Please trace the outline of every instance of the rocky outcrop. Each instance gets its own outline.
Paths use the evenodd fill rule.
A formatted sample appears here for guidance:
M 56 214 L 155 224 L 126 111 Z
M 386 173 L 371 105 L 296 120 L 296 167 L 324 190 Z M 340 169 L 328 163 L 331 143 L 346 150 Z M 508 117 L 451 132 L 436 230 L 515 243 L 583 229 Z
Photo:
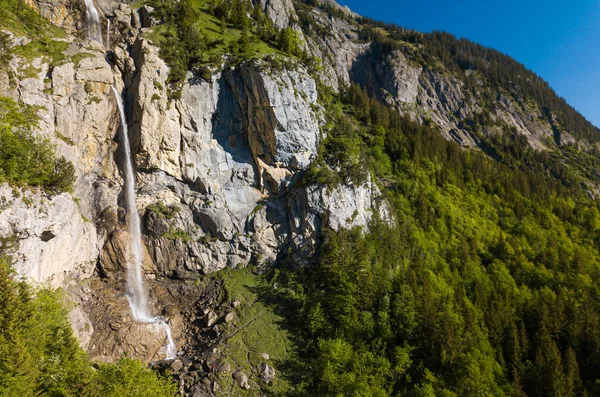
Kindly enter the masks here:
M 60 286 L 67 276 L 82 278 L 87 278 L 92 274 L 98 251 L 96 230 L 93 224 L 85 220 L 69 193 L 51 197 L 41 192 L 13 189 L 5 184 L 0 186 L 0 238 L 3 242 L 4 249 L 12 256 L 17 274 L 33 282 L 50 284 L 55 287 Z
M 3 186 L 1 195 L 12 202 L 0 215 L 2 225 L 0 237 L 17 241 L 11 251 L 18 273 L 31 281 L 59 286 L 69 274 L 76 277 L 87 277 L 94 271 L 99 251 L 108 230 L 114 227 L 115 222 L 120 179 L 113 157 L 116 146 L 112 141 L 116 129 L 115 116 L 115 105 L 109 89 L 114 79 L 110 68 L 104 60 L 104 50 L 98 43 L 84 42 L 72 42 L 64 55 L 67 61 L 51 69 L 46 59 L 38 58 L 31 63 L 36 73 L 23 76 L 21 67 L 25 60 L 15 57 L 10 64 L 13 76 L 11 83 L 0 93 L 21 102 L 38 108 L 39 124 L 36 133 L 50 139 L 56 146 L 57 154 L 74 163 L 77 179 L 72 194 L 51 196 L 39 191 L 16 191 Z M 76 54 L 79 61 L 71 61 Z
M 321 231 L 327 228 L 335 231 L 357 227 L 362 228 L 366 231 L 371 220 L 376 216 L 383 221 L 392 222 L 389 210 L 376 184 L 369 177 L 365 182 L 359 185 L 340 185 L 334 188 L 318 185 L 310 185 L 303 189 L 295 190 L 290 196 L 287 206 L 288 215 L 290 220 L 289 229 L 292 252 L 297 263 L 307 263 L 308 259 L 313 257 L 316 250 L 319 246 Z
M 308 16 L 312 21 L 310 33 L 304 36 L 307 42 L 307 50 L 321 60 L 323 69 L 320 75 L 321 80 L 336 91 L 350 84 L 352 68 L 358 57 L 369 49 L 369 43 L 360 43 L 357 27 L 346 19 L 339 18 L 322 11 L 311 11 Z
M 397 107 L 400 111 L 424 122 L 432 122 L 448 140 L 454 140 L 462 146 L 473 147 L 478 146 L 478 138 L 474 136 L 469 124 L 483 112 L 484 94 L 490 95 L 489 90 L 473 73 L 467 73 L 467 78 L 477 80 L 474 84 L 477 88 L 469 90 L 462 81 L 448 73 L 423 68 L 407 59 L 402 51 L 396 50 L 387 55 L 376 47 L 372 48 L 356 57 L 351 69 L 352 80 L 367 88 L 372 95 L 377 95 L 381 100 Z M 552 136 L 552 127 L 542 116 L 540 109 L 533 105 L 522 105 L 521 101 L 514 100 L 509 93 L 498 95 L 496 101 L 492 103 L 491 124 L 484 126 L 481 132 L 486 135 L 501 134 L 507 129 L 514 128 L 516 132 L 526 137 L 532 148 L 542 150 L 546 148 L 545 141 Z
M 83 1 L 73 0 L 26 0 L 26 4 L 36 10 L 41 15 L 47 19 L 53 24 L 64 28 L 67 32 L 74 33 L 82 29 L 83 27 L 83 20 L 82 15 L 85 15 L 85 5 Z
M 275 235 L 276 224 L 287 223 L 286 219 L 267 220 L 260 210 L 260 202 L 286 189 L 295 173 L 306 168 L 315 157 L 320 136 L 316 84 L 302 66 L 289 70 L 275 70 L 267 63 L 250 62 L 216 74 L 208 81 L 192 76 L 183 88 L 180 100 L 170 101 L 165 93 L 168 68 L 158 56 L 158 49 L 142 38 L 134 45 L 138 71 L 128 94 L 133 107 L 132 131 L 138 146 L 137 167 L 145 172 L 139 179 L 139 205 L 141 212 L 148 205 L 159 203 L 179 209 L 171 219 L 160 219 L 151 211 L 145 216 L 146 227 L 152 238 L 149 243 L 156 268 L 167 274 L 185 277 L 202 272 L 211 272 L 227 266 L 233 267 L 244 266 L 259 257 L 263 260 L 275 260 L 283 240 Z
M 277 28 L 286 28 L 289 24 L 291 20 L 295 18 L 295 10 L 291 0 L 253 0 L 255 6 L 259 6 L 272 21 Z

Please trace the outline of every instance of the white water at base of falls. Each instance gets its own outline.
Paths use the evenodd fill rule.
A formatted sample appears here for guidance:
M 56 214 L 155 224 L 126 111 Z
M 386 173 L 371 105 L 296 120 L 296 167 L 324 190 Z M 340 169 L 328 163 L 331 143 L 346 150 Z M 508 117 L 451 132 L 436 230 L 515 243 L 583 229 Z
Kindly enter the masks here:
M 142 270 L 143 259 L 140 220 L 135 201 L 135 179 L 133 169 L 132 156 L 130 147 L 124 107 L 120 96 L 115 88 L 111 86 L 118 105 L 120 116 L 120 128 L 122 143 L 126 157 L 124 163 L 126 208 L 128 216 L 128 221 L 130 229 L 130 246 L 132 263 L 129 264 L 127 272 L 127 296 L 133 318 L 138 322 L 155 325 L 158 329 L 162 329 L 166 336 L 166 358 L 171 359 L 176 357 L 176 347 L 171 334 L 171 329 L 164 319 L 158 316 L 153 316 L 149 314 L 147 301 L 147 293 L 144 286 Z
M 99 15 L 93 3 L 93 0 L 85 0 L 86 10 L 86 20 L 88 27 L 88 38 L 103 44 L 102 39 L 103 41 L 100 23 Z

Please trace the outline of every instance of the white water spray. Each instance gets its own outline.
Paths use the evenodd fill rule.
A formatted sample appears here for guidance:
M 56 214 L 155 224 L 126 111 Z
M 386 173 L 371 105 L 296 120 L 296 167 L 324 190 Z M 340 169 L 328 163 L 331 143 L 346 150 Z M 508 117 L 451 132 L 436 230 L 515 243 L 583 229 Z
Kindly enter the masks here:
M 129 264 L 127 278 L 127 296 L 132 314 L 136 321 L 154 325 L 163 330 L 166 336 L 166 358 L 171 359 L 176 357 L 176 347 L 174 343 L 169 325 L 160 317 L 150 315 L 148 310 L 147 299 L 147 293 L 143 281 L 142 267 L 143 259 L 143 253 L 142 249 L 140 220 L 135 203 L 135 182 L 133 170 L 131 150 L 129 142 L 126 120 L 123 104 L 120 96 L 115 88 L 111 87 L 117 101 L 120 117 L 122 145 L 126 155 L 124 167 L 126 195 L 125 195 L 130 233 L 130 246 L 133 262 Z
M 109 51 L 110 51 L 110 36 L 111 20 L 109 19 L 107 19 L 107 24 L 106 41 L 106 50 Z
M 86 10 L 86 19 L 88 26 L 88 37 L 90 40 L 94 40 L 102 44 L 102 33 L 101 31 L 99 15 L 93 3 L 93 0 L 85 0 Z

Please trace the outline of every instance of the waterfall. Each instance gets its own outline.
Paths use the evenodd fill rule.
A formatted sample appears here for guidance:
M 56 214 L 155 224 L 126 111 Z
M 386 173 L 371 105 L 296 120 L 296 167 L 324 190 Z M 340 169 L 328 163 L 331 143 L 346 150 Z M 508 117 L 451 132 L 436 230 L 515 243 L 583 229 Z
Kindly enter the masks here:
M 107 24 L 106 41 L 106 50 L 109 51 L 110 51 L 110 36 L 111 20 L 109 19 L 107 19 Z
M 94 40 L 102 44 L 102 35 L 101 31 L 99 15 L 93 3 L 93 0 L 85 0 L 86 10 L 86 19 L 88 27 L 88 37 L 90 40 Z
M 122 143 L 126 157 L 124 163 L 125 185 L 126 192 L 125 196 L 130 232 L 130 247 L 131 253 L 130 258 L 133 259 L 133 264 L 129 264 L 127 272 L 127 296 L 133 317 L 136 321 L 154 325 L 163 330 L 166 335 L 166 359 L 176 358 L 176 347 L 174 343 L 169 325 L 159 316 L 153 316 L 149 314 L 147 299 L 147 292 L 144 286 L 142 269 L 143 259 L 143 254 L 141 236 L 140 218 L 136 207 L 135 198 L 135 179 L 133 169 L 132 157 L 128 134 L 125 114 L 123 104 L 120 96 L 115 88 L 111 86 L 118 105 L 120 116 L 120 128 Z

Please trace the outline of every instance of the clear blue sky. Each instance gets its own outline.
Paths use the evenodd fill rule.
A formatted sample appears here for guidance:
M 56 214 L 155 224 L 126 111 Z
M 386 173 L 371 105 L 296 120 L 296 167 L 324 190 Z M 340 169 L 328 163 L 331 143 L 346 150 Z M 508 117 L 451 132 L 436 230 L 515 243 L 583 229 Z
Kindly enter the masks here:
M 548 0 L 506 0 L 502 1 L 444 0 L 338 0 L 339 4 L 348 6 L 357 13 L 379 20 L 396 23 L 404 27 L 426 32 L 437 30 L 446 31 L 508 54 L 542 77 L 566 100 L 596 126 L 600 127 L 600 0 L 572 0 L 568 1 Z

